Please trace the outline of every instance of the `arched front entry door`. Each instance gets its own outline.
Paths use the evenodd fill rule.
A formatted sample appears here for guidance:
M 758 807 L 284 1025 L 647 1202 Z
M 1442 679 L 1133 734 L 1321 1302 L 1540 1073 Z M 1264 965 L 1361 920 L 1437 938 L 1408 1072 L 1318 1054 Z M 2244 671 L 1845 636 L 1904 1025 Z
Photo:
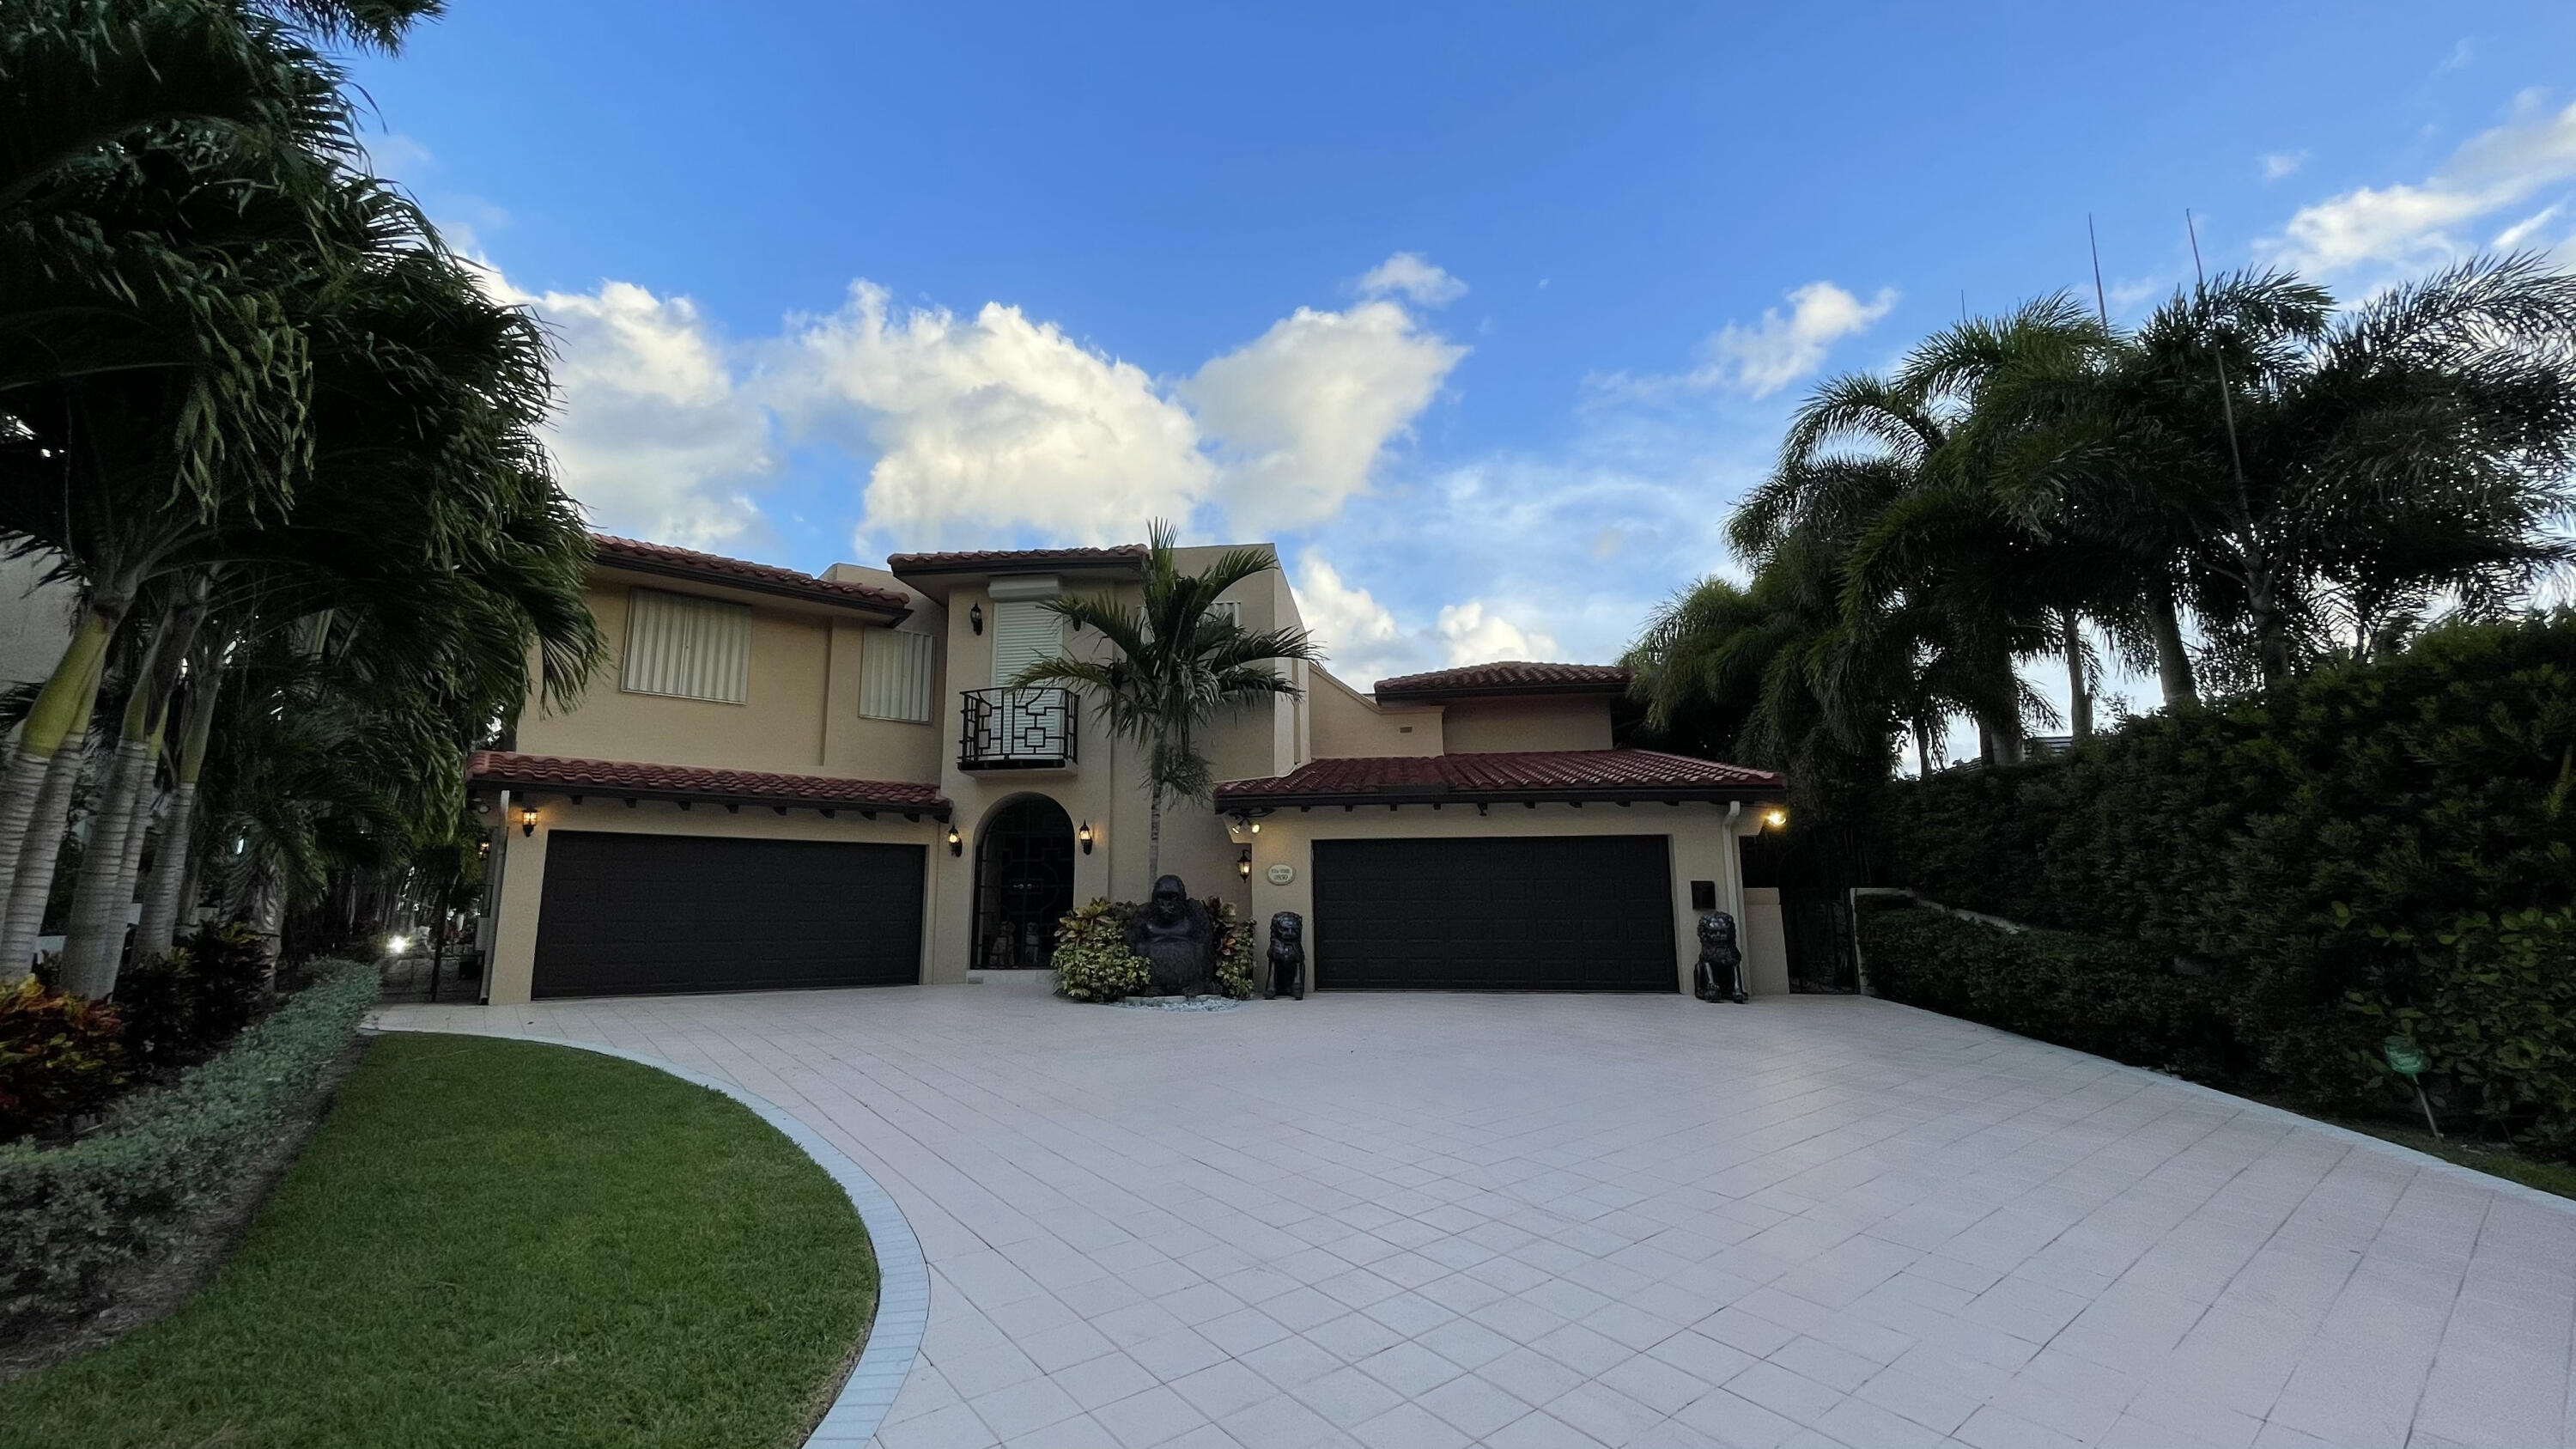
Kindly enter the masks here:
M 980 969 L 1041 969 L 1049 967 L 1057 924 L 1074 906 L 1075 827 L 1065 809 L 1046 796 L 1028 795 L 1008 802 L 988 816 L 978 839 L 974 963 Z

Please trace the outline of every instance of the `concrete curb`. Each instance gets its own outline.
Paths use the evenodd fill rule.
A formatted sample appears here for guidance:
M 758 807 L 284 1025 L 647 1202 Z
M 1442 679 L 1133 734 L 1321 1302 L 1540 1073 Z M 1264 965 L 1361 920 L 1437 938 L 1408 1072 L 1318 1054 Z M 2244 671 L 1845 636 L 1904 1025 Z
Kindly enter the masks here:
M 594 1042 L 513 1033 L 449 1031 L 444 1034 L 475 1035 L 571 1048 L 624 1059 L 722 1093 L 746 1106 L 796 1144 L 843 1188 L 860 1216 L 877 1259 L 880 1278 L 879 1298 L 863 1351 L 822 1420 L 804 1442 L 807 1449 L 861 1449 L 871 1441 L 918 1356 L 928 1316 L 930 1280 L 918 1239 L 897 1204 L 867 1172 L 793 1115 L 742 1087 L 660 1059 Z

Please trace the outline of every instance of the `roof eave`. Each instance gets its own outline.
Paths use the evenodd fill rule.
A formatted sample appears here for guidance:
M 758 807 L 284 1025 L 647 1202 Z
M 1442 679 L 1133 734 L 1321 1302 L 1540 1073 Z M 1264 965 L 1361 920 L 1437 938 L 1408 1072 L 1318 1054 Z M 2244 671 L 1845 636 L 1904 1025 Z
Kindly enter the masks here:
M 848 595 L 836 591 L 750 577 L 694 566 L 682 562 L 603 552 L 594 560 L 598 568 L 670 579 L 784 599 L 878 617 L 890 624 L 904 620 L 912 611 L 911 604 Z
M 825 812 L 893 813 L 943 820 L 951 817 L 953 806 L 943 799 L 932 802 L 876 798 L 819 800 L 804 796 L 713 790 L 687 790 L 668 787 L 589 782 L 575 783 L 494 773 L 475 776 L 471 783 L 475 787 L 508 789 L 523 794 L 559 795 L 571 799 L 595 797 L 620 800 L 650 800 L 689 804 L 704 803 L 739 808 L 804 809 Z
M 1615 697 L 1627 694 L 1629 686 L 1622 682 L 1570 681 L 1501 686 L 1436 686 L 1389 690 L 1382 688 L 1373 689 L 1372 696 L 1384 703 L 1449 702 L 1485 699 L 1507 699 L 1538 695 Z
M 1216 806 L 1251 809 L 1330 806 L 1396 806 L 1414 804 L 1527 804 L 1564 803 L 1659 804 L 1748 802 L 1786 799 L 1786 784 L 1747 784 L 1730 786 L 1575 786 L 1532 788 L 1423 788 L 1403 787 L 1350 791 L 1270 792 L 1229 795 L 1221 785 L 1215 795 Z

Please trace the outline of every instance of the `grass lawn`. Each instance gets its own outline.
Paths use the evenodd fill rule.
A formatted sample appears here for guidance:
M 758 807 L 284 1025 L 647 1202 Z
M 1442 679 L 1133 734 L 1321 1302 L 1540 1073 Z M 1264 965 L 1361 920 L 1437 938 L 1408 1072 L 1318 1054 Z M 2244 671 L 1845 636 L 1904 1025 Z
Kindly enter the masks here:
M 629 1062 L 564 1048 L 462 1036 L 395 1034 L 378 1039 L 235 1257 L 181 1310 L 96 1352 L 0 1389 L 0 1445 L 79 1449 L 95 1446 L 457 1446 L 792 1446 L 827 1401 L 874 1311 L 877 1269 L 858 1217 L 837 1185 L 781 1135 L 731 1099 Z
M 2508 1148 L 2483 1145 L 2456 1137 L 2436 1138 L 2422 1128 L 2408 1128 L 2383 1122 L 2330 1118 L 2339 1125 L 2486 1173 L 2561 1196 L 2576 1198 L 2576 1165 L 2527 1157 Z

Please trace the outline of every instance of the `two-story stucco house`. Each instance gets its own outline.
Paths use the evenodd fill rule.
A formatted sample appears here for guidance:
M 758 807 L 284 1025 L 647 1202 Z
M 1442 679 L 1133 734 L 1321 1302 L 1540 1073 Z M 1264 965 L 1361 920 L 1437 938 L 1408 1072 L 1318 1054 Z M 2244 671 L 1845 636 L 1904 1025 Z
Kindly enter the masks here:
M 1139 593 L 1143 547 L 895 555 L 883 570 L 841 564 L 822 575 L 603 537 L 589 595 L 610 659 L 574 709 L 548 714 L 531 703 L 511 750 L 474 757 L 474 798 L 493 825 L 484 989 L 495 1004 L 558 996 L 966 981 L 983 972 L 1045 968 L 1056 921 L 1080 900 L 1147 894 L 1148 809 L 1136 749 L 1107 735 L 1078 693 L 1004 687 L 1033 659 L 1092 645 L 1041 607 L 1060 592 Z M 1785 796 L 1777 774 L 1612 744 L 1612 709 L 1627 680 L 1617 667 L 1506 662 L 1379 681 L 1365 694 L 1319 667 L 1290 665 L 1302 690 L 1223 718 L 1203 741 L 1221 783 L 1212 801 L 1165 812 L 1161 869 L 1265 922 L 1279 910 L 1305 917 L 1312 987 L 1686 991 L 1700 916 L 1724 908 L 1742 922 L 1754 991 L 1787 990 L 1776 902 L 1745 890 L 1738 850 Z M 1227 601 L 1251 630 L 1301 625 L 1285 576 L 1275 569 L 1241 584 Z M 1183 569 L 1203 568 L 1221 549 L 1181 549 Z

